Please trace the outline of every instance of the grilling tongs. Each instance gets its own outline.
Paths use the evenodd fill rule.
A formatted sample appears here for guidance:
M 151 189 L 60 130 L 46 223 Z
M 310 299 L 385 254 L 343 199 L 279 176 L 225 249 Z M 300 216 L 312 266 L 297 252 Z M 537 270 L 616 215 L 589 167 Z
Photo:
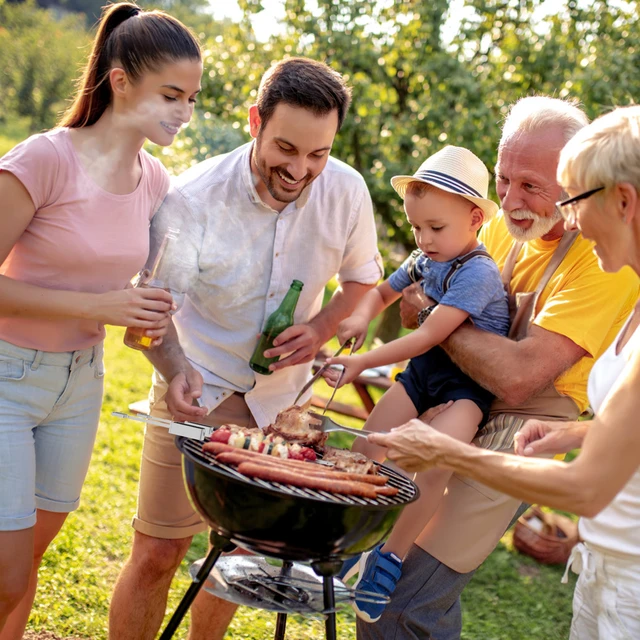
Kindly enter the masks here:
M 294 400 L 293 405 L 296 405 L 299 400 L 303 395 L 313 384 L 331 365 L 327 360 L 312 377 L 302 388 Z M 352 355 L 354 350 L 355 342 L 351 343 L 351 339 L 346 340 L 332 356 L 334 358 L 338 357 L 347 347 L 351 345 L 351 350 L 350 355 Z M 335 389 L 327 405 L 330 403 L 335 393 Z M 326 406 L 325 409 L 323 413 L 326 412 Z

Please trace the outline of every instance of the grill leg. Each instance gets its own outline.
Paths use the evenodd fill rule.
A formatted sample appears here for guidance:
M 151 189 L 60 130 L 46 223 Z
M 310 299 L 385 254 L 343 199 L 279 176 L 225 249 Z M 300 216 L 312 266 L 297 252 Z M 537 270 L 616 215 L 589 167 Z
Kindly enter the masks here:
M 202 587 L 219 556 L 224 552 L 232 551 L 235 547 L 228 539 L 220 537 L 212 531 L 210 535 L 210 539 L 212 546 L 202 566 L 198 572 L 166 627 L 160 636 L 160 640 L 168 640 L 172 638 L 193 601 Z
M 335 604 L 335 596 L 333 584 L 333 577 L 339 573 L 343 563 L 339 560 L 324 561 L 312 562 L 311 565 L 315 573 L 323 577 L 323 583 L 324 609 L 326 613 L 325 630 L 326 640 L 337 640 Z
M 274 640 L 285 640 L 285 636 L 287 620 L 287 613 L 278 613 L 277 615 L 276 628 L 274 638 Z
M 274 640 L 285 640 L 285 636 L 287 620 L 287 613 L 278 613 L 277 615 L 276 628 L 274 638 Z M 289 561 L 283 561 L 283 565 L 281 571 L 281 576 L 289 576 L 293 567 L 293 563 Z
M 335 597 L 332 577 L 323 576 L 323 586 L 324 604 L 325 610 L 329 611 L 325 623 L 325 634 L 326 640 L 337 640 L 335 605 Z

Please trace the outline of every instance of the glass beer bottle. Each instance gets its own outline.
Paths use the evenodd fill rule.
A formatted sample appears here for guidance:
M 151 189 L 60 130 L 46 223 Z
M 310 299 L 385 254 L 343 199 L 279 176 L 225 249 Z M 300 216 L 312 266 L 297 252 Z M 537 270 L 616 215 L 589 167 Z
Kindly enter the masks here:
M 179 229 L 169 228 L 161 243 L 151 269 L 148 273 L 144 269 L 140 274 L 136 283 L 134 286 L 138 288 L 160 288 L 169 291 L 166 271 L 169 261 L 168 256 L 171 252 L 170 250 L 177 239 L 179 235 Z M 154 338 L 145 335 L 145 328 L 128 327 L 124 336 L 124 344 L 129 347 L 138 350 L 145 351 L 150 349 Z
M 293 325 L 294 312 L 303 286 L 302 282 L 298 280 L 293 280 L 289 290 L 280 305 L 268 318 L 258 343 L 249 362 L 251 368 L 258 373 L 265 375 L 269 375 L 274 372 L 269 370 L 269 365 L 278 361 L 280 357 L 265 358 L 263 352 L 273 347 L 273 340 L 288 327 Z

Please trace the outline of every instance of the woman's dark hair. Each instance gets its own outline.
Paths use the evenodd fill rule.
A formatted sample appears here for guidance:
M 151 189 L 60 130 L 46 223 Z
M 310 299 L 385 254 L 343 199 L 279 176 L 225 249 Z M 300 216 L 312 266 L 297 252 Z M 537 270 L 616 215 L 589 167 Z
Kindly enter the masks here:
M 194 34 L 178 20 L 161 11 L 144 11 L 134 4 L 125 2 L 105 6 L 87 65 L 79 82 L 79 87 L 73 103 L 62 117 L 58 126 L 78 128 L 95 124 L 112 101 L 112 94 L 108 76 L 114 66 L 121 67 L 134 83 L 147 71 L 158 71 L 163 64 L 186 59 L 197 61 L 201 60 L 200 46 Z
M 282 103 L 307 109 L 318 115 L 326 115 L 335 109 L 338 113 L 338 131 L 342 125 L 351 100 L 351 91 L 341 75 L 326 64 L 305 58 L 289 58 L 277 63 L 264 74 L 258 90 L 257 105 L 262 127 L 266 125 L 278 104 Z

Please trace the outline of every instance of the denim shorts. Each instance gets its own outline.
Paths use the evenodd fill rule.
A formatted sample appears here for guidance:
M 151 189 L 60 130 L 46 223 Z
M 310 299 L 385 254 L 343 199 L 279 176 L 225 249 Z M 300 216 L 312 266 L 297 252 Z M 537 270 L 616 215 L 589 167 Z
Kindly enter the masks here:
M 451 400 L 455 401 L 465 399 L 473 401 L 480 409 L 483 416 L 481 426 L 488 420 L 489 412 L 494 396 L 461 371 L 451 360 L 441 347 L 436 346 L 420 356 L 411 359 L 406 369 L 397 376 L 396 380 L 402 384 L 414 405 L 419 416 L 430 408 Z
M 19 347 L 0 339 L 0 531 L 22 530 L 35 526 L 37 509 L 61 513 L 71 512 L 78 507 L 80 493 L 88 468 L 98 426 L 102 399 L 104 370 L 102 360 L 102 344 L 83 350 L 59 353 L 38 351 Z

